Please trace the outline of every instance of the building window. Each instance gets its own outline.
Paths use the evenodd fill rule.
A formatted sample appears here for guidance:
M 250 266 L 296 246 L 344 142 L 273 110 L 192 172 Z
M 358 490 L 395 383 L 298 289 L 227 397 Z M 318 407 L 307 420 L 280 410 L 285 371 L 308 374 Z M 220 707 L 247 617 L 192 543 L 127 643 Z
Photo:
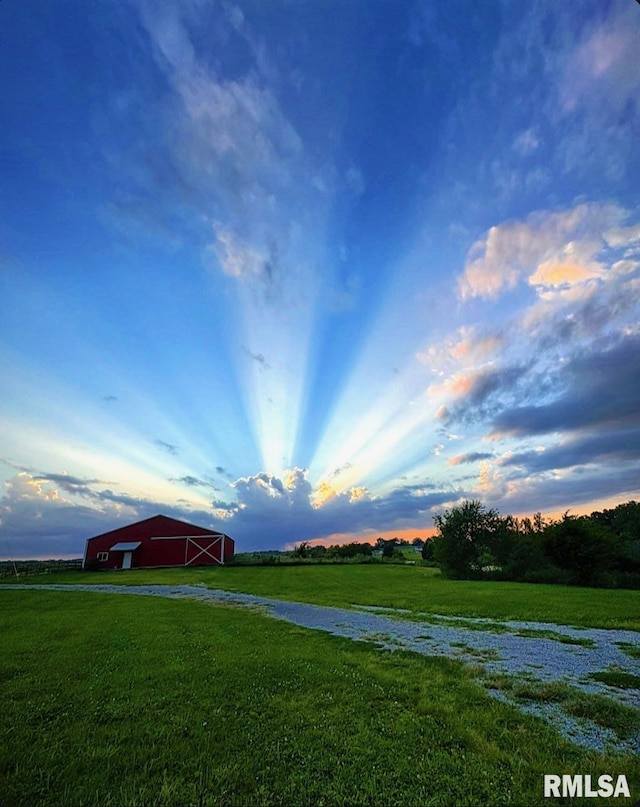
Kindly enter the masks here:
M 106 561 L 108 558 L 109 553 L 107 552 L 98 552 L 97 555 L 97 560 L 100 561 Z

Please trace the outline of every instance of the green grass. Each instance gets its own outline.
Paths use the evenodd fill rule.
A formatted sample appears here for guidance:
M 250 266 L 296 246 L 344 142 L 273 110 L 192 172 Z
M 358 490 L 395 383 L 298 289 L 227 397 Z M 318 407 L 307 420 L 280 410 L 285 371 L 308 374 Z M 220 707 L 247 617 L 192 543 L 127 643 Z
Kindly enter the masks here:
M 454 661 L 377 650 L 372 645 L 306 630 L 249 611 L 194 602 L 43 591 L 0 591 L 0 678 L 3 696 L 0 748 L 0 803 L 11 807 L 85 805 L 100 807 L 200 805 L 543 805 L 543 773 L 625 773 L 634 797 L 640 793 L 640 761 L 630 756 L 608 756 L 582 750 L 565 741 L 547 725 L 489 697 L 474 678 L 477 672 Z
M 610 669 L 595 673 L 593 673 L 588 677 L 601 682 L 611 687 L 623 689 L 640 689 L 640 676 L 629 673 L 619 669 L 610 668 Z
M 494 675 L 485 678 L 488 686 L 504 691 L 517 700 L 560 704 L 565 712 L 574 717 L 587 719 L 613 731 L 623 740 L 640 733 L 640 714 L 638 710 L 604 695 L 583 692 L 563 682 L 541 683 L 534 680 L 522 678 L 518 679 L 502 675 Z
M 93 573 L 71 572 L 23 578 L 23 582 L 146 584 L 155 583 L 177 584 L 188 583 L 285 599 L 343 607 L 358 605 L 373 605 L 446 615 L 551 622 L 578 626 L 640 630 L 640 591 L 597 589 L 551 585 L 481 581 L 455 581 L 444 579 L 436 569 L 417 566 L 372 564 L 368 565 L 322 565 L 267 567 L 232 567 L 148 570 L 134 570 L 126 572 Z
M 616 642 L 617 646 L 629 657 L 633 659 L 640 659 L 640 642 L 636 644 L 633 644 L 625 642 Z
M 488 648 L 476 648 L 464 642 L 451 642 L 450 645 L 455 648 L 459 648 L 461 650 L 467 655 L 469 655 L 483 661 L 497 660 L 501 657 L 495 650 Z

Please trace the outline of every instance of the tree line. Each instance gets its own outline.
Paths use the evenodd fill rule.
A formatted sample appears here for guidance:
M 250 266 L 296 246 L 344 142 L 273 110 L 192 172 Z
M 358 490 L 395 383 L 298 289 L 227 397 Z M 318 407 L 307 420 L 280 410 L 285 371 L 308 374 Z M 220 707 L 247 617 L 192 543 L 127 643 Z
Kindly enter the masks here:
M 399 552 L 400 548 L 413 546 L 422 549 L 424 542 L 421 538 L 416 538 L 411 542 L 405 539 L 394 538 L 390 539 L 384 539 L 379 537 L 374 544 L 367 542 L 352 542 L 339 545 L 312 545 L 308 542 L 304 541 L 297 545 L 292 552 L 292 557 L 299 559 L 322 560 L 347 559 L 363 559 L 372 558 L 376 555 L 380 555 L 384 558 L 404 559 L 404 555 Z
M 437 563 L 445 576 L 461 579 L 487 579 L 569 584 L 602 587 L 640 588 L 640 503 L 633 501 L 584 516 L 572 516 L 567 512 L 559 520 L 544 519 L 539 512 L 531 518 L 520 519 L 510 515 L 501 516 L 497 510 L 486 508 L 479 500 L 469 500 L 433 517 L 438 532 L 434 538 L 425 542 L 422 552 L 423 559 Z

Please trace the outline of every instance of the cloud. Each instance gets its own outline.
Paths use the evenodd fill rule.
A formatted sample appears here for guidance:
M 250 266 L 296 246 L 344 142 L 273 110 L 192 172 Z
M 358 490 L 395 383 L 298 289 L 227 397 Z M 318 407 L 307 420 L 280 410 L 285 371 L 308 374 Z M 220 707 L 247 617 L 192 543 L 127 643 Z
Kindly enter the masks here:
M 137 244 L 141 231 L 175 246 L 190 245 L 199 251 L 205 266 L 245 287 L 256 286 L 263 296 L 273 295 L 280 288 L 275 281 L 294 285 L 301 268 L 295 252 L 296 238 L 310 247 L 309 226 L 318 225 L 318 193 L 310 179 L 317 171 L 309 163 L 301 138 L 280 101 L 282 80 L 265 42 L 254 32 L 240 9 L 232 5 L 210 9 L 198 3 L 148 2 L 136 0 L 142 33 L 132 44 L 131 67 L 136 79 L 109 95 L 100 138 L 113 174 L 115 189 L 108 209 L 113 220 L 126 231 L 131 222 Z M 298 233 L 306 228 L 306 238 Z
M 159 513 L 223 531 L 236 539 L 238 551 L 273 548 L 297 541 L 349 533 L 355 536 L 367 530 L 399 529 L 406 527 L 430 528 L 432 508 L 459 498 L 461 492 L 439 490 L 430 483 L 399 488 L 381 497 L 374 496 L 363 486 L 352 487 L 320 504 L 314 501 L 314 491 L 305 469 L 293 468 L 280 477 L 263 472 L 236 480 L 232 485 L 236 500 L 213 499 L 210 511 L 180 505 L 170 505 L 105 489 L 89 492 L 85 504 L 73 499 L 79 493 L 84 497 L 80 478 L 70 477 L 77 487 L 67 496 L 61 495 L 60 484 L 69 482 L 67 475 L 51 473 L 41 480 L 23 472 L 5 483 L 5 494 L 0 500 L 0 517 L 10 541 L 10 553 L 15 557 L 81 555 L 86 538 Z
M 527 474 L 598 463 L 611 462 L 620 463 L 633 462 L 640 466 L 640 427 L 621 431 L 609 430 L 603 433 L 581 436 L 576 439 L 564 439 L 556 445 L 540 450 L 519 452 L 502 459 L 500 464 L 504 466 L 512 466 L 523 469 Z
M 155 13 L 147 18 L 152 39 L 170 56 L 164 70 L 181 103 L 180 114 L 176 121 L 175 154 L 176 163 L 188 182 L 220 202 L 231 217 L 232 226 L 216 221 L 214 249 L 225 272 L 234 277 L 265 276 L 264 268 L 272 252 L 274 240 L 287 240 L 289 227 L 276 204 L 276 196 L 280 204 L 299 193 L 304 168 L 300 162 L 302 142 L 283 112 L 265 77 L 254 70 L 243 78 L 230 80 L 217 77 L 198 56 L 182 21 L 174 16 L 166 27 Z M 171 31 L 168 46 L 164 34 L 165 27 Z
M 615 182 L 620 190 L 627 184 L 624 177 L 637 175 L 638 161 L 635 134 L 640 123 L 640 66 L 635 56 L 640 29 L 640 21 L 636 6 L 623 0 L 614 0 L 606 9 L 606 14 L 593 16 L 582 26 L 578 37 L 555 63 L 554 93 L 549 105 L 549 115 L 556 125 L 560 138 L 558 153 L 562 160 L 557 167 L 578 175 L 589 181 L 594 174 L 606 182 Z
M 523 221 L 511 221 L 492 227 L 484 237 L 477 240 L 470 249 L 464 271 L 458 280 L 458 293 L 463 300 L 479 297 L 495 299 L 505 291 L 513 289 L 526 278 L 531 285 L 571 284 L 599 275 L 606 267 L 595 258 L 607 244 L 605 234 L 618 226 L 627 216 L 625 211 L 613 204 L 585 203 L 570 209 L 558 212 L 540 211 L 532 213 Z
M 186 475 L 178 478 L 170 478 L 169 481 L 181 483 L 190 487 L 200 487 L 209 488 L 213 490 L 219 490 L 210 478 L 200 478 L 190 475 Z
M 244 354 L 251 360 L 256 362 L 261 365 L 264 369 L 268 369 L 270 366 L 262 353 L 254 353 L 250 351 L 247 347 L 243 345 L 242 348 Z
M 624 227 L 616 227 L 609 230 L 604 233 L 604 237 L 608 245 L 613 248 L 628 247 L 635 247 L 640 250 L 640 222 Z
M 351 533 L 355 535 L 365 530 L 384 530 L 412 526 L 431 527 L 431 508 L 459 497 L 457 493 L 432 490 L 430 485 L 400 488 L 382 497 L 372 496 L 362 485 L 337 493 L 325 483 L 325 489 L 314 490 L 304 469 L 294 468 L 286 473 L 283 478 L 264 473 L 238 479 L 232 484 L 238 497 L 235 505 L 223 504 L 226 510 L 225 531 L 242 541 L 242 545 L 248 548 L 265 548 L 337 534 Z
M 172 444 L 165 441 L 159 439 L 155 439 L 154 444 L 158 449 L 166 452 L 175 457 L 178 453 L 178 447 Z
M 485 499 L 489 505 L 496 506 L 504 513 L 524 513 L 561 511 L 582 505 L 591 505 L 595 502 L 613 497 L 623 501 L 637 498 L 640 491 L 638 484 L 638 466 L 627 465 L 620 467 L 615 464 L 596 468 L 583 469 L 579 468 L 553 473 L 547 473 L 508 480 L 494 499 L 489 495 Z
M 33 475 L 32 479 L 34 483 L 41 482 L 51 482 L 56 483 L 57 487 L 69 493 L 84 495 L 93 495 L 93 492 L 89 486 L 97 484 L 105 484 L 104 480 L 80 478 L 64 473 L 60 474 L 52 473 L 42 474 Z
M 637 39 L 640 28 L 637 11 L 630 3 L 619 3 L 602 23 L 586 29 L 585 34 L 565 64 L 560 80 L 560 95 L 563 112 L 571 112 L 580 107 L 606 120 L 619 115 L 625 111 L 630 115 L 629 106 L 637 113 L 640 88 L 640 70 L 637 64 Z
M 577 345 L 588 345 L 608 334 L 623 333 L 637 321 L 640 308 L 640 279 L 636 276 L 640 268 L 640 262 L 628 261 L 614 261 L 601 279 L 590 281 L 574 287 L 563 289 L 554 289 L 540 295 L 536 303 L 523 313 L 519 323 L 524 337 L 538 355 L 552 350 L 559 351 L 565 357 L 575 350 Z
M 518 384 L 525 376 L 531 365 L 510 365 L 501 367 L 490 365 L 477 370 L 456 374 L 439 385 L 431 385 L 427 391 L 429 396 L 448 395 L 451 399 L 446 406 L 442 405 L 436 414 L 436 418 L 448 424 L 457 421 L 467 422 L 483 420 L 497 408 L 502 408 L 507 400 L 514 399 L 517 394 Z
M 329 474 L 329 478 L 335 478 L 346 471 L 353 467 L 351 462 L 347 462 L 342 465 L 332 470 Z
M 585 264 L 568 260 L 550 260 L 541 263 L 530 277 L 528 282 L 532 285 L 552 287 L 571 286 L 595 278 L 603 277 L 603 268 L 601 264 L 594 262 Z
M 221 529 L 221 523 L 215 519 L 213 513 L 186 506 L 178 506 L 106 490 L 92 491 L 89 487 L 83 488 L 82 481 L 92 484 L 95 480 L 84 480 L 63 474 L 48 473 L 37 476 L 21 472 L 4 483 L 4 494 L 0 499 L 0 518 L 6 540 L 0 546 L 0 557 L 26 558 L 35 557 L 53 558 L 82 556 L 87 538 L 160 513 L 203 526 Z
M 460 338 L 448 351 L 452 358 L 460 362 L 483 360 L 500 349 L 505 341 L 501 333 L 490 333 L 482 335 L 477 335 L 474 329 L 467 327 L 460 328 L 459 334 Z
M 515 140 L 513 146 L 516 151 L 523 155 L 527 156 L 535 152 L 540 147 L 540 140 L 533 128 L 529 128 L 518 135 Z
M 559 379 L 564 388 L 552 402 L 537 405 L 519 406 L 501 412 L 493 421 L 492 435 L 530 435 L 590 428 L 617 428 L 640 425 L 640 335 L 630 335 L 609 348 L 598 350 L 597 346 L 573 359 L 565 366 Z
M 215 239 L 214 246 L 207 248 L 214 252 L 223 271 L 228 275 L 235 278 L 258 277 L 262 279 L 268 278 L 268 273 L 265 268 L 268 264 L 268 259 L 264 252 L 259 251 L 228 227 L 216 222 L 214 226 Z
M 468 453 L 460 454 L 453 457 L 448 460 L 448 464 L 453 465 L 468 464 L 477 462 L 483 460 L 490 459 L 494 456 L 492 453 L 480 452 L 470 452 Z

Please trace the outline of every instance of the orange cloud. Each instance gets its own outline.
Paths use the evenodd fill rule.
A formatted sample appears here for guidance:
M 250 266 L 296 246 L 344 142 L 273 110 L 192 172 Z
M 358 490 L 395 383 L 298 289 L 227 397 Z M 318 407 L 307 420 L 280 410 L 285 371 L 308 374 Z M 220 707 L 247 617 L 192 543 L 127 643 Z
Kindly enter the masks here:
M 321 507 L 328 501 L 337 495 L 336 489 L 326 482 L 321 482 L 313 493 L 313 501 L 314 507 Z
M 430 385 L 427 391 L 428 395 L 438 395 L 447 394 L 456 397 L 460 397 L 466 395 L 472 388 L 474 379 L 471 375 L 457 374 L 445 380 L 442 384 L 434 385 Z
M 449 350 L 450 354 L 455 360 L 462 361 L 463 359 L 480 358 L 484 358 L 491 353 L 495 352 L 502 344 L 501 338 L 495 335 L 474 339 L 473 335 L 469 335 L 462 339 Z
M 590 279 L 601 277 L 603 272 L 603 267 L 597 263 L 583 264 L 550 260 L 540 264 L 534 274 L 529 277 L 529 284 L 556 287 L 580 283 Z

